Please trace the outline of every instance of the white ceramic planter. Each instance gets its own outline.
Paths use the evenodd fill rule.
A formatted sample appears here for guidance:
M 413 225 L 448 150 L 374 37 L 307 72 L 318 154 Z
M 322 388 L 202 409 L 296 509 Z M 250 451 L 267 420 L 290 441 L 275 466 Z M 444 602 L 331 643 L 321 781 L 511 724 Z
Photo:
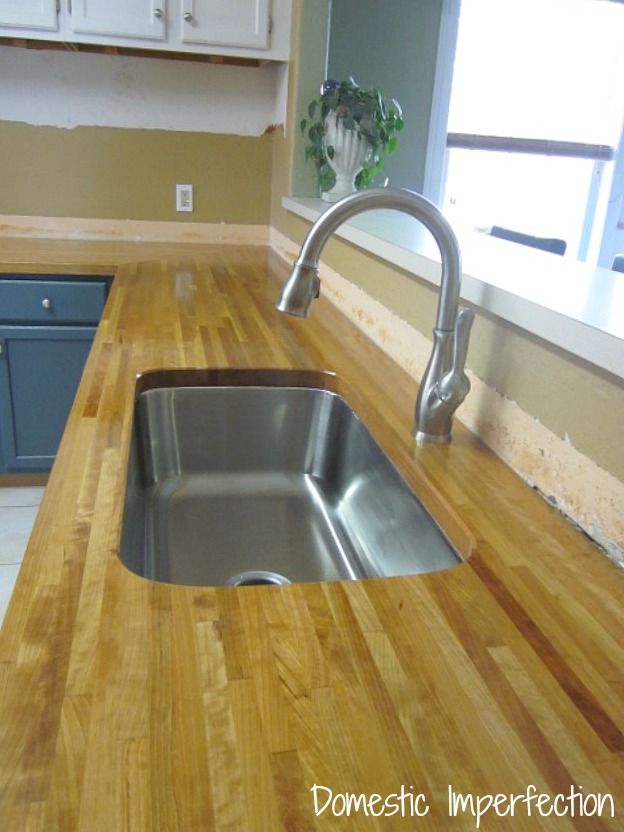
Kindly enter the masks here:
M 336 181 L 332 189 L 323 193 L 322 198 L 328 202 L 335 202 L 357 190 L 354 181 L 364 162 L 369 152 L 369 146 L 356 130 L 346 130 L 343 125 L 341 117 L 331 113 L 325 120 L 325 134 L 324 139 L 325 147 L 333 146 L 335 152 L 333 159 L 328 159 L 328 163 L 335 174 Z

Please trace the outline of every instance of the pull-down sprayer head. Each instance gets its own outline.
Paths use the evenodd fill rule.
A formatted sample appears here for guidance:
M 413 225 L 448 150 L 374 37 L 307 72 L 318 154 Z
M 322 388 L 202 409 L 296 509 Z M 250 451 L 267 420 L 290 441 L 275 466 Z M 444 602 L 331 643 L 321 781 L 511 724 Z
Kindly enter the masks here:
M 311 266 L 296 260 L 289 277 L 283 287 L 277 307 L 279 311 L 295 316 L 305 318 L 309 317 L 309 310 L 313 300 L 320 295 L 320 280 L 318 272 L 318 266 Z

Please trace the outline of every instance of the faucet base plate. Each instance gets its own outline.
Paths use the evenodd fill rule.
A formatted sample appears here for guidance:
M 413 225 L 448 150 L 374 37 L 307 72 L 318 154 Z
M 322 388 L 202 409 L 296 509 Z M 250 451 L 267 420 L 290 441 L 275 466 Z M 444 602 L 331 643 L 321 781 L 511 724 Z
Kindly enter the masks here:
M 449 444 L 452 438 L 451 434 L 439 435 L 427 433 L 422 431 L 416 430 L 413 435 L 418 445 L 431 444 Z

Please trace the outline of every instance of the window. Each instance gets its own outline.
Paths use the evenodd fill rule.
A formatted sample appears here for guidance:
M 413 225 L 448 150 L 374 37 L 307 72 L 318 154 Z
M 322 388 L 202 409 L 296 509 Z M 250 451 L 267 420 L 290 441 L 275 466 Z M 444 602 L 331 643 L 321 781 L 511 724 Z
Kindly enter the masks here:
M 495 225 L 540 238 L 558 238 L 566 242 L 566 256 L 597 262 L 606 223 L 622 221 L 608 209 L 620 183 L 613 181 L 624 117 L 624 4 L 607 0 L 462 0 L 448 124 L 444 209 L 457 223 L 486 230 Z

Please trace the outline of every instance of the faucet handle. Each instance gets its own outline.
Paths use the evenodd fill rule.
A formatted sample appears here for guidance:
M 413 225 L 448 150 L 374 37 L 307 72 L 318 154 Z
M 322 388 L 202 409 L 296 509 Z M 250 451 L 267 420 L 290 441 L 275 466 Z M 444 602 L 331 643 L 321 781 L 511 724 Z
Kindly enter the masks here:
M 455 327 L 453 366 L 453 370 L 464 370 L 466 361 L 470 335 L 475 316 L 474 312 L 469 309 L 461 309 L 458 314 Z
M 437 391 L 440 398 L 447 403 L 459 406 L 470 390 L 470 382 L 464 372 L 471 329 L 474 321 L 474 311 L 467 309 L 462 309 L 457 316 L 454 335 L 453 354 L 453 362 L 451 370 L 441 378 L 437 386 Z

